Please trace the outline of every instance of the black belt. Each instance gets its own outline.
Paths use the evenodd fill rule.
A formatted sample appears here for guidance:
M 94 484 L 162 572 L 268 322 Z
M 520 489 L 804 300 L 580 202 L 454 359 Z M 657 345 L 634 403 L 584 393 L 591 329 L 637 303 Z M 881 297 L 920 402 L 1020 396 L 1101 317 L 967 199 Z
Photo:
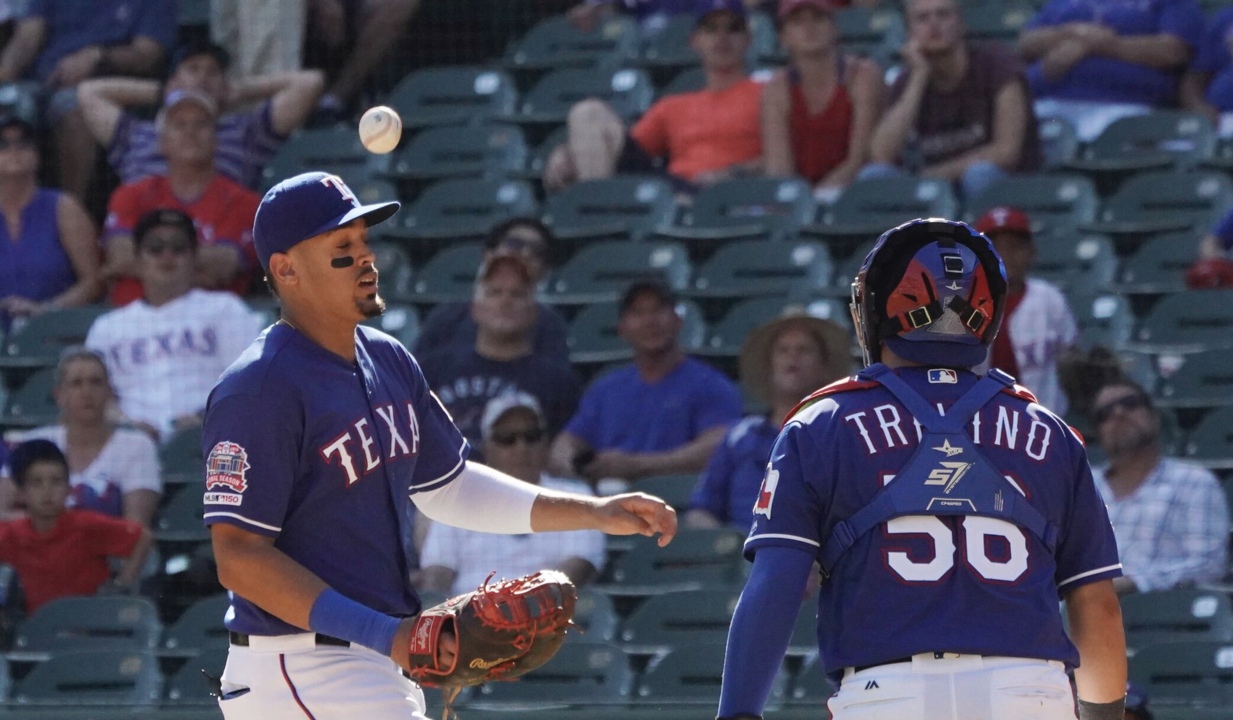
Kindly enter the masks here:
M 909 663 L 913 660 L 912 656 L 899 658 L 873 664 L 860 666 L 856 666 L 853 668 L 854 672 L 860 672 L 864 670 L 891 664 Z
M 350 647 L 351 642 L 319 633 L 315 635 L 315 641 L 317 645 L 339 646 L 344 647 Z M 247 648 L 250 644 L 250 637 L 248 634 L 233 632 L 229 632 L 230 644 Z

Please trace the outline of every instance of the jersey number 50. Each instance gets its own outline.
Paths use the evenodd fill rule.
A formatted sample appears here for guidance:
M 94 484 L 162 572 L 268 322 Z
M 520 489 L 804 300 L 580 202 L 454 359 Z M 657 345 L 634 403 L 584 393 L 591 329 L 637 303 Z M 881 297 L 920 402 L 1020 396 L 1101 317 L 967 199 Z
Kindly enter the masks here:
M 1026 537 L 1020 528 L 1004 520 L 979 516 L 966 516 L 962 520 L 957 534 L 937 516 L 914 515 L 895 518 L 886 523 L 886 534 L 894 535 L 928 536 L 934 548 L 933 558 L 927 561 L 913 561 L 907 552 L 896 550 L 883 550 L 887 566 L 904 580 L 910 582 L 937 582 L 955 566 L 956 543 L 955 534 L 961 535 L 964 545 L 963 559 L 972 571 L 985 580 L 997 582 L 1014 582 L 1024 574 L 1028 567 L 1028 550 Z M 1009 550 L 1007 557 L 990 558 L 990 538 L 1002 538 Z

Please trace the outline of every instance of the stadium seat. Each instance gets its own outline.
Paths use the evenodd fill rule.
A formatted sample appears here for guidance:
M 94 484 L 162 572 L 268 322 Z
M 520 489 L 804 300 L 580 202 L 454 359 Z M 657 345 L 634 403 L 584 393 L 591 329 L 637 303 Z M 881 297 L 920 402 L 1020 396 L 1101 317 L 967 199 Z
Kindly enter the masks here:
M 619 639 L 626 647 L 640 654 L 684 644 L 713 641 L 722 642 L 726 637 L 733 613 L 740 594 L 739 587 L 726 590 L 692 590 L 663 593 L 647 599 L 622 623 Z
M 1208 119 L 1192 112 L 1177 110 L 1157 110 L 1148 114 L 1120 118 L 1111 123 L 1096 139 L 1086 145 L 1080 154 L 1064 165 L 1069 168 L 1089 174 L 1126 174 L 1139 171 L 1194 167 L 1213 156 L 1216 138 L 1215 128 Z
M 783 297 L 764 297 L 743 300 L 730 308 L 724 316 L 712 326 L 702 354 L 721 357 L 737 357 L 746 338 L 754 329 L 780 316 L 788 309 L 800 310 L 808 314 L 836 321 L 845 326 L 850 325 L 850 319 L 845 324 L 841 319 L 845 317 L 829 299 L 819 299 L 805 304 Z M 811 312 L 810 305 L 814 311 L 825 308 L 825 313 Z M 839 313 L 838 317 L 824 317 Z
M 162 681 L 155 655 L 137 650 L 101 650 L 90 652 L 67 652 L 57 655 L 37 666 L 14 686 L 13 702 L 21 706 L 54 705 L 99 706 L 103 705 L 122 706 L 135 709 L 156 705 L 161 697 Z
M 1118 292 L 1129 294 L 1165 294 L 1186 290 L 1185 274 L 1190 265 L 1194 262 L 1198 243 L 1197 233 L 1190 231 L 1154 237 L 1148 240 L 1123 262 L 1115 284 Z
M 865 55 L 882 56 L 888 48 L 899 48 L 905 40 L 905 30 L 904 19 L 899 9 L 889 5 L 880 5 L 876 7 L 848 7 L 838 10 L 835 14 L 835 19 L 839 32 L 841 45 L 845 51 Z
M 630 693 L 633 676 L 625 653 L 617 646 L 605 643 L 579 642 L 566 642 L 554 657 L 541 667 L 521 677 L 516 682 L 498 682 L 488 683 L 474 690 L 467 702 L 468 708 L 512 704 L 521 710 L 584 703 L 618 703 L 626 701 Z
M 1051 170 L 1059 169 L 1076 156 L 1080 145 L 1074 126 L 1068 121 L 1062 118 L 1040 118 L 1038 130 L 1043 158 L 1044 170 Z
M 700 59 L 690 46 L 689 39 L 697 22 L 690 13 L 682 13 L 666 20 L 661 27 L 649 32 L 643 31 L 637 62 L 641 66 L 656 70 L 691 68 L 699 65 Z
M 708 244 L 739 239 L 791 238 L 804 226 L 812 221 L 816 213 L 816 205 L 808 183 L 797 178 L 742 178 L 724 181 L 703 189 L 696 197 L 683 224 L 661 230 L 659 234 L 676 239 L 698 241 Z
M 1024 210 L 1030 218 L 1034 232 L 1064 230 L 1095 219 L 1099 201 L 1095 187 L 1089 179 L 1081 175 L 1071 174 L 1010 175 L 994 182 L 967 202 L 965 217 L 972 222 L 989 209 L 999 206 L 1013 206 Z
M 159 461 L 165 485 L 175 485 L 192 484 L 200 486 L 204 481 L 205 461 L 202 446 L 202 430 L 199 426 L 178 431 L 159 446 Z
M 691 496 L 699 480 L 699 474 L 683 474 L 679 475 L 661 475 L 648 477 L 638 480 L 635 487 L 637 491 L 646 493 L 662 499 L 679 512 L 684 512 L 688 507 Z
M 584 32 L 575 27 L 563 14 L 543 19 L 511 46 L 505 57 L 505 67 L 520 71 L 537 71 L 571 67 L 593 67 L 601 65 L 611 67 L 636 56 L 638 47 L 638 31 L 632 18 L 622 15 L 611 15 L 601 20 L 591 32 Z
M 834 204 L 824 211 L 821 222 L 803 229 L 801 233 L 823 237 L 854 236 L 864 239 L 881 235 L 886 230 L 913 219 L 932 217 L 958 217 L 958 205 L 949 183 L 940 180 L 903 177 L 889 177 L 858 181 L 849 186 Z
M 263 191 L 284 179 L 304 172 L 329 169 L 334 173 L 343 168 L 361 168 L 373 161 L 372 156 L 363 146 L 354 126 L 341 124 L 329 127 L 300 130 L 292 135 L 280 148 L 263 170 Z
M 700 67 L 690 67 L 675 75 L 675 77 L 660 89 L 658 94 L 660 98 L 671 95 L 700 91 L 705 87 L 705 73 Z
M 1036 260 L 1031 274 L 1054 284 L 1064 291 L 1070 288 L 1084 288 L 1090 290 L 1101 290 L 1111 286 L 1116 276 L 1118 261 L 1112 242 L 1108 238 L 1096 235 L 1086 236 L 1076 240 L 1075 236 L 1067 231 L 1059 235 L 1038 235 Z
M 1128 647 L 1136 649 L 1159 642 L 1191 640 L 1233 641 L 1233 608 L 1227 595 L 1221 592 L 1190 588 L 1130 594 L 1122 598 L 1122 614 Z
M 721 686 L 725 645 L 721 642 L 676 645 L 665 657 L 651 664 L 639 685 L 637 696 L 638 701 L 646 703 L 697 703 L 711 708 L 711 713 L 718 699 Z M 774 710 L 783 702 L 788 677 L 781 667 L 773 683 L 767 705 L 767 709 Z
M 413 293 L 414 274 L 411 262 L 406 251 L 398 245 L 391 242 L 371 241 L 369 247 L 375 256 L 374 264 L 379 274 L 379 286 L 382 297 L 388 300 L 407 300 Z
M 743 561 L 740 552 L 745 534 L 731 528 L 682 530 L 670 545 L 659 549 L 654 540 L 638 537 L 632 542 L 633 549 L 618 558 L 613 567 L 612 578 L 615 585 L 608 588 L 609 593 L 629 596 L 660 594 L 666 592 L 716 586 L 727 587 L 738 581 L 741 576 Z
M 543 301 L 556 304 L 583 304 L 616 301 L 632 282 L 659 275 L 672 289 L 683 290 L 689 281 L 690 267 L 687 253 L 681 244 L 669 242 L 640 243 L 616 240 L 595 242 L 585 246 L 552 275 L 542 296 Z
M 551 131 L 534 149 L 528 160 L 527 166 L 522 176 L 525 179 L 538 182 L 542 180 L 544 170 L 553 151 L 560 145 L 566 142 L 568 138 L 568 129 L 565 125 Z
M 403 209 L 397 218 L 397 225 L 389 230 L 378 229 L 379 234 L 422 243 L 438 240 L 481 239 L 496 224 L 514 216 L 533 216 L 537 214 L 537 202 L 530 186 L 524 182 L 516 180 L 482 179 L 453 179 L 440 181 L 426 188 L 408 208 Z
M 801 604 L 789 643 L 788 654 L 804 656 L 816 653 L 818 648 L 817 627 L 817 618 L 818 606 L 817 593 L 811 591 L 809 595 Z
M 35 81 L 20 81 L 11 83 L 0 84 L 0 111 L 7 115 L 16 116 L 36 126 L 40 124 L 40 100 L 43 90 L 42 83 Z
M 384 313 L 377 317 L 367 319 L 362 324 L 382 331 L 392 336 L 408 349 L 413 347 L 420 332 L 420 318 L 414 306 L 389 304 Z
M 153 603 L 143 597 L 110 596 L 61 597 L 42 606 L 21 624 L 15 635 L 14 650 L 29 653 L 49 653 L 53 655 L 76 650 L 151 650 L 156 646 L 162 629 L 157 610 Z
M 616 302 L 602 302 L 588 305 L 582 309 L 570 324 L 567 340 L 571 362 L 575 364 L 588 365 L 604 364 L 632 359 L 632 348 L 617 335 L 618 310 Z M 678 303 L 677 310 L 683 321 L 683 327 L 678 338 L 682 348 L 689 352 L 697 352 L 705 342 L 707 331 L 701 310 L 693 301 L 686 299 Z
M 1213 641 L 1184 641 L 1159 643 L 1140 648 L 1129 660 L 1129 679 L 1142 687 L 1154 704 L 1230 704 L 1233 700 L 1233 643 Z
M 580 101 L 588 99 L 604 100 L 621 118 L 634 119 L 646 111 L 654 97 L 654 88 L 650 79 L 644 72 L 634 69 L 605 70 L 589 69 L 559 69 L 545 76 L 525 96 L 519 106 L 518 113 L 510 118 L 513 122 L 556 125 L 565 122 L 572 107 Z
M 443 126 L 427 128 L 416 135 L 409 143 L 389 157 L 386 174 L 397 179 L 426 181 L 454 177 L 504 176 L 521 172 L 526 164 L 528 149 L 522 132 L 517 126 L 498 124 L 470 126 Z
M 1102 292 L 1094 289 L 1081 287 L 1072 287 L 1067 294 L 1068 303 L 1076 320 L 1080 344 L 1087 348 L 1099 345 L 1114 349 L 1121 349 L 1130 341 L 1134 329 L 1135 319 L 1129 303 L 1126 298 L 1110 292 Z
M 829 287 L 834 268 L 826 245 L 817 242 L 801 241 L 768 242 L 763 240 L 743 240 L 724 245 L 704 264 L 696 271 L 688 292 L 691 296 L 710 298 L 740 298 L 770 295 L 786 295 L 790 289 L 806 293 L 821 292 Z
M 1214 470 L 1226 470 L 1233 469 L 1233 407 L 1223 407 L 1212 411 L 1203 417 L 1190 433 L 1182 447 L 1181 455 L 1186 459 Z
M 1129 347 L 1138 351 L 1158 353 L 1168 352 L 1181 353 L 1199 352 L 1203 350 L 1233 347 L 1233 290 L 1204 290 L 1174 293 L 1163 297 L 1152 309 L 1135 333 Z
M 395 201 L 400 199 L 397 188 L 388 180 L 378 177 L 378 170 L 371 164 L 363 165 L 339 166 L 330 166 L 326 168 L 341 178 L 356 197 L 363 204 L 371 204 Z
M 415 302 L 429 304 L 446 302 L 467 301 L 472 297 L 476 275 L 482 262 L 483 248 L 480 243 L 464 243 L 450 246 L 436 253 L 422 268 L 414 282 L 412 298 Z
M 1014 43 L 1025 24 L 1034 16 L 1036 11 L 1032 4 L 1024 2 L 999 1 L 973 4 L 964 3 L 962 12 L 967 38 L 972 41 Z
M 1207 170 L 1188 172 L 1159 171 L 1139 173 L 1124 182 L 1114 195 L 1105 204 L 1096 221 L 1080 225 L 1083 230 L 1102 234 L 1143 235 L 1185 230 L 1196 227 L 1205 229 L 1215 221 L 1220 213 L 1233 204 L 1233 184 L 1224 173 Z
M 452 125 L 488 120 L 514 113 L 519 94 L 512 78 L 502 71 L 476 66 L 446 66 L 418 70 L 402 79 L 386 98 L 385 104 L 398 111 L 405 126 Z
M 203 523 L 204 503 L 204 491 L 202 487 L 190 485 L 179 490 L 158 512 L 154 524 L 155 537 L 161 543 L 192 543 L 205 542 L 210 539 L 210 533 Z
M 205 672 L 216 678 L 221 676 L 227 660 L 226 633 L 223 632 L 224 644 L 221 648 L 214 648 L 206 650 L 197 656 L 191 658 L 168 680 L 167 697 L 172 705 L 207 705 L 217 707 L 218 701 L 211 693 L 215 691 L 205 676 Z
M 223 624 L 223 620 L 230 606 L 230 600 L 227 594 L 219 594 L 197 601 L 191 606 L 164 632 L 161 643 L 164 650 L 179 654 L 195 654 L 208 650 L 225 650 L 228 646 L 228 633 Z
M 618 632 L 619 620 L 610 597 L 588 586 L 578 588 L 574 622 L 579 631 L 571 631 L 569 637 L 587 643 L 603 643 L 615 641 Z
M 1162 379 L 1157 395 L 1157 403 L 1162 406 L 1180 408 L 1210 408 L 1233 404 L 1233 365 L 1226 350 L 1214 350 L 1181 356 L 1181 366 Z
M 9 700 L 11 681 L 10 671 L 8 661 L 2 656 L 0 656 L 0 705 Z M 0 714 L 2 714 L 3 710 L 0 710 Z
M 34 427 L 54 423 L 59 416 L 59 409 L 52 396 L 52 391 L 55 377 L 54 368 L 47 367 L 35 373 L 25 380 L 21 387 L 9 394 L 3 416 L 0 416 L 0 427 Z
M 669 226 L 675 218 L 676 204 L 672 190 L 663 179 L 646 176 L 617 176 L 612 178 L 579 182 L 549 197 L 544 208 L 543 219 L 553 230 L 555 236 L 562 241 L 604 238 L 643 238 L 659 228 Z
M 0 356 L 0 371 L 30 370 L 54 365 L 65 348 L 83 344 L 90 327 L 99 316 L 112 308 L 96 305 L 56 310 L 28 318 L 24 323 L 15 324 L 6 337 L 3 352 Z

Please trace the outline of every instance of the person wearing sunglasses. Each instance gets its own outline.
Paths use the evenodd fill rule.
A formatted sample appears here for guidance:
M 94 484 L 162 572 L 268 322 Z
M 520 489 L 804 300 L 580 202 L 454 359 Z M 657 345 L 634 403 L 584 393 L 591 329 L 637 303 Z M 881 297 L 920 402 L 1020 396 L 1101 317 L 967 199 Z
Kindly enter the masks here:
M 1101 447 L 1110 459 L 1107 465 L 1093 470 L 1094 480 L 1106 504 L 1114 529 L 1124 576 L 1113 581 L 1119 593 L 1157 591 L 1184 585 L 1218 581 L 1226 571 L 1229 518 L 1224 494 L 1213 473 L 1196 465 L 1164 456 L 1161 441 L 1161 416 L 1148 393 L 1132 380 L 1122 379 L 1105 385 L 1096 393 L 1091 418 Z
M 494 570 L 498 576 L 510 578 L 547 568 L 559 569 L 580 585 L 595 578 L 605 558 L 605 538 L 598 530 L 581 530 L 495 537 L 491 534 L 467 530 L 435 522 L 429 529 L 421 557 L 422 570 L 417 582 L 417 589 L 451 594 L 474 589 Z M 544 413 L 538 401 L 527 393 L 515 392 L 496 397 L 488 402 L 483 411 L 481 448 L 488 465 L 522 481 L 548 489 L 590 496 L 592 492 L 586 483 L 552 476 L 546 472 L 549 436 Z
M 14 319 L 39 315 L 52 310 L 87 304 L 95 300 L 102 290 L 100 267 L 97 251 L 97 229 L 80 202 L 71 195 L 37 185 L 41 159 L 34 127 L 19 117 L 0 118 L 0 213 L 2 217 L 0 247 L 0 330 L 7 329 Z
M 193 219 L 180 210 L 164 208 L 143 215 L 133 230 L 136 278 L 144 289 L 144 298 L 102 315 L 91 326 L 84 345 L 104 357 L 123 414 L 128 421 L 166 442 L 176 431 L 199 425 L 209 392 L 219 376 L 261 331 L 261 319 L 231 292 L 194 289 L 199 245 Z

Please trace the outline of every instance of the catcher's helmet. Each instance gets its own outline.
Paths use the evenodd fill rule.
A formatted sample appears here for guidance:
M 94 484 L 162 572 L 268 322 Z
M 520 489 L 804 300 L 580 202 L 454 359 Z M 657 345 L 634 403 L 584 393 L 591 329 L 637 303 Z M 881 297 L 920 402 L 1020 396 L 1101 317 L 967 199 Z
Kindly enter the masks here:
M 852 285 L 851 312 L 866 364 L 877 362 L 882 342 L 902 358 L 925 364 L 953 367 L 973 367 L 983 362 L 1002 322 L 1007 286 L 1004 268 L 990 241 L 964 223 L 934 218 L 911 221 L 885 232 L 866 257 Z

